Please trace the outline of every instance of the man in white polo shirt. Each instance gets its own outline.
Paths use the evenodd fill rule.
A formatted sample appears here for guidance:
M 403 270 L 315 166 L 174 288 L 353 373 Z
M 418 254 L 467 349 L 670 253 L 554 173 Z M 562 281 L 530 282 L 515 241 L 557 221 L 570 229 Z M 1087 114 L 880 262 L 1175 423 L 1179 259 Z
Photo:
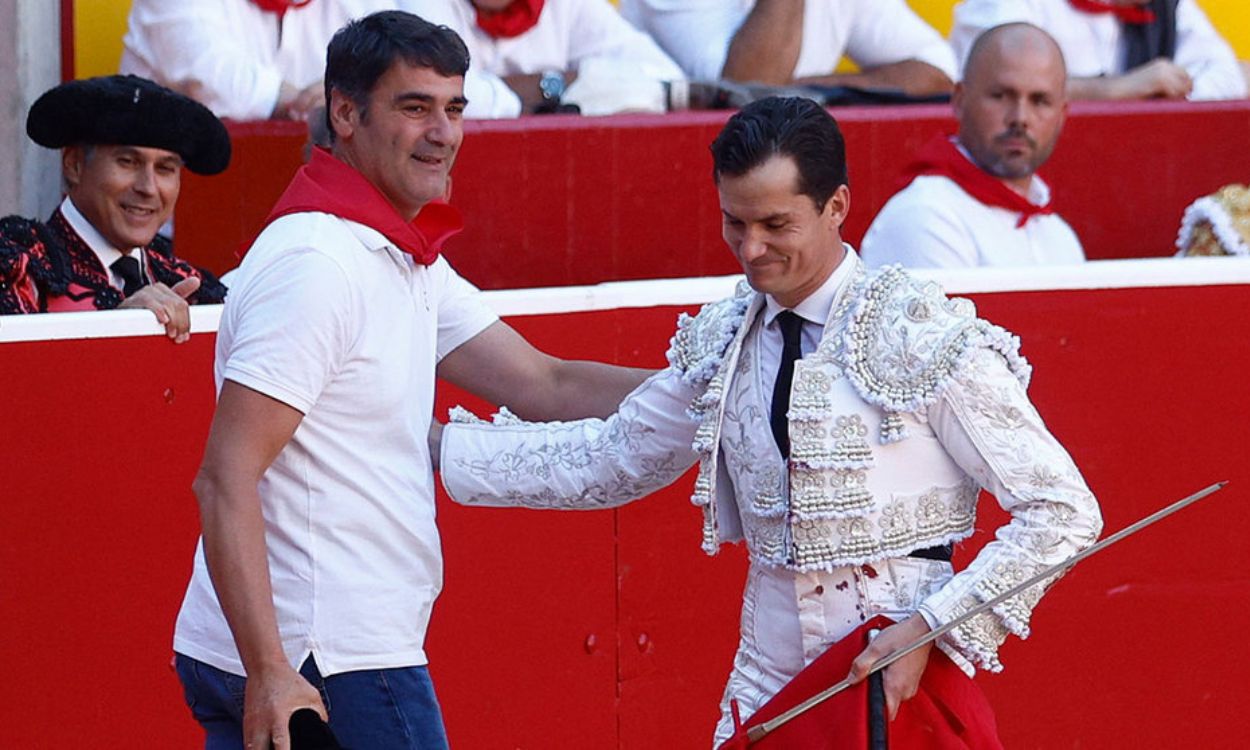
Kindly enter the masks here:
M 329 44 L 326 79 L 331 150 L 318 150 L 292 181 L 241 265 L 219 331 L 216 367 L 219 401 L 196 485 L 204 534 L 174 635 L 177 667 L 193 712 L 208 734 L 207 747 L 289 748 L 288 718 L 304 706 L 321 713 L 344 745 L 354 748 L 441 748 L 447 744 L 422 642 L 443 577 L 428 443 L 436 375 L 533 418 L 558 419 L 608 412 L 646 375 L 641 371 L 557 360 L 540 353 L 492 314 L 439 254 L 440 244 L 460 228 L 458 213 L 442 201 L 461 138 L 467 51 L 455 33 L 399 11 L 370 15 L 343 28 Z
M 1085 256 L 1075 232 L 1050 206 L 1050 188 L 1034 173 L 1052 154 L 1067 112 L 1064 59 L 1056 44 L 1044 31 L 1028 24 L 1008 24 L 985 32 L 971 51 L 963 80 L 957 85 L 952 102 L 960 125 L 955 139 L 939 133 L 922 150 L 908 172 L 912 182 L 885 204 L 862 240 L 863 261 L 872 267 L 896 263 L 909 267 L 1021 266 L 1083 262 Z

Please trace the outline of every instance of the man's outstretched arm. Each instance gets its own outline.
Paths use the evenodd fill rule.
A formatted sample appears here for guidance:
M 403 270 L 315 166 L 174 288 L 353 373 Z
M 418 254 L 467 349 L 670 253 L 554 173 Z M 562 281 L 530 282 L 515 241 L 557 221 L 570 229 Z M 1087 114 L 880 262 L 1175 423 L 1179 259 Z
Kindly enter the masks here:
M 506 323 L 496 322 L 445 356 L 438 365 L 437 376 L 497 405 L 507 406 L 512 412 L 526 420 L 545 421 L 579 419 L 589 417 L 605 418 L 614 412 L 622 399 L 652 374 L 651 370 L 621 367 L 598 362 L 563 360 L 539 351 Z
M 249 747 L 269 747 L 271 740 L 276 750 L 290 749 L 287 725 L 290 715 L 299 708 L 312 707 L 326 720 L 326 711 L 315 688 L 290 665 L 281 644 L 274 608 L 263 516 L 257 486 L 263 474 L 294 433 L 304 415 L 294 408 L 227 379 L 222 388 L 201 465 L 193 486 L 200 506 L 205 561 L 247 674 L 244 716 L 244 735 Z
M 431 435 L 432 447 L 441 452 L 441 478 L 450 498 L 463 505 L 491 507 L 517 506 L 538 509 L 591 510 L 617 507 L 661 489 L 682 475 L 698 458 L 692 447 L 698 423 L 686 411 L 701 389 L 685 383 L 680 373 L 670 368 L 649 378 L 623 400 L 618 411 L 606 419 L 590 418 L 570 421 L 537 423 L 453 423 Z

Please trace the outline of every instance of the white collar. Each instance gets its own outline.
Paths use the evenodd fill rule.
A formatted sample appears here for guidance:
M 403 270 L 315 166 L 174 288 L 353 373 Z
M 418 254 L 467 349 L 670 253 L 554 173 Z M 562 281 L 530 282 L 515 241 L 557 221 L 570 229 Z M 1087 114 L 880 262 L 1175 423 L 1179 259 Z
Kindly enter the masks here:
M 110 244 L 95 227 L 79 211 L 70 198 L 66 196 L 63 200 L 59 209 L 69 225 L 84 243 L 93 251 L 106 273 L 112 274 L 111 265 L 124 254 Z M 146 273 L 146 260 L 145 255 L 140 248 L 133 248 L 131 254 L 140 264 L 141 273 Z
M 839 264 L 820 287 L 793 308 L 784 308 L 770 295 L 765 295 L 764 325 L 771 325 L 778 314 L 786 309 L 790 309 L 807 322 L 823 327 L 828 319 L 839 292 L 858 266 L 858 256 L 850 244 L 842 243 L 846 254 Z
M 349 230 L 364 247 L 372 252 L 385 251 L 389 257 L 404 268 L 413 268 L 418 265 L 411 255 L 398 248 L 390 239 L 372 227 L 349 219 L 343 219 Z
M 377 251 L 390 247 L 394 247 L 393 243 L 377 230 L 365 224 L 349 219 L 343 219 L 349 230 L 363 246 L 372 251 Z

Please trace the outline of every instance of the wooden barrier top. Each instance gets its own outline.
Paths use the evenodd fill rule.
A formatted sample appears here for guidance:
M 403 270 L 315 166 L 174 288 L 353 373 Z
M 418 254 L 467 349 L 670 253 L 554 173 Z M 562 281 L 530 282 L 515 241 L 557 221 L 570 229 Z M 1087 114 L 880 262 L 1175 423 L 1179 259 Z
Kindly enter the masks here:
M 1250 258 L 1164 258 L 1089 262 L 1077 265 L 1024 268 L 914 269 L 913 275 L 939 283 L 948 294 L 969 295 L 1023 292 L 1250 285 Z M 649 307 L 696 306 L 729 296 L 743 277 L 735 274 L 705 277 L 622 281 L 583 286 L 490 290 L 483 291 L 484 302 L 502 317 L 534 316 Z M 120 310 L 0 316 L 0 343 L 165 335 L 164 325 L 158 324 L 148 310 Z M 216 333 L 224 305 L 201 305 L 191 307 L 192 334 Z

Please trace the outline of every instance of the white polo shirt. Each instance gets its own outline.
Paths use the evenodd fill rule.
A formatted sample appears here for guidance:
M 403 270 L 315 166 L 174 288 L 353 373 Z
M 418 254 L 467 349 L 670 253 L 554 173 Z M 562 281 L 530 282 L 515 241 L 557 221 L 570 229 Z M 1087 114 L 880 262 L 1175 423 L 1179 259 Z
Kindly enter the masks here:
M 295 668 L 312 653 L 322 674 L 426 664 L 423 641 L 432 607 L 442 585 L 442 564 L 427 436 L 433 411 L 436 362 L 497 320 L 470 284 L 457 275 L 442 256 L 429 267 L 418 265 L 374 229 L 327 214 L 303 213 L 277 219 L 259 236 L 236 273 L 218 332 L 215 372 L 217 387 L 229 379 L 302 411 L 304 419 L 259 483 L 277 619 L 285 653 Z M 193 575 L 176 624 L 174 650 L 228 672 L 245 673 L 207 572 L 200 540 Z

